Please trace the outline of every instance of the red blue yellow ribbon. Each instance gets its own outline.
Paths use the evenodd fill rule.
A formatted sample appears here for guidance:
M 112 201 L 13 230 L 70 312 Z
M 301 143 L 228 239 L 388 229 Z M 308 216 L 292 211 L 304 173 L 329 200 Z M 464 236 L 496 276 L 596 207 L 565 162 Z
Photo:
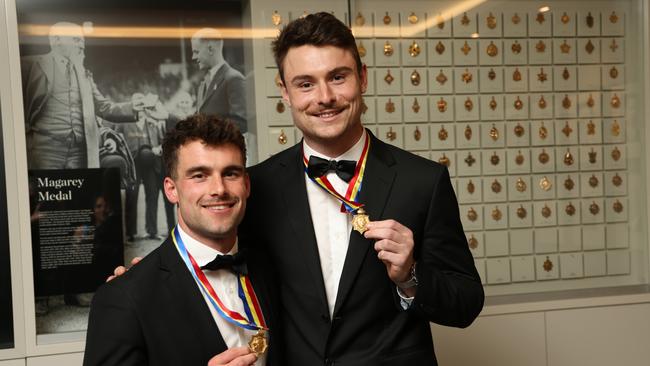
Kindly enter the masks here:
M 172 230 L 172 239 L 180 254 L 183 260 L 190 270 L 190 272 L 202 291 L 219 315 L 227 321 L 235 325 L 246 329 L 253 330 L 268 329 L 262 313 L 260 305 L 249 277 L 245 275 L 238 275 L 238 293 L 243 305 L 247 317 L 242 316 L 240 313 L 231 310 L 226 307 L 216 293 L 205 275 L 186 248 L 183 242 L 177 227 Z
M 366 165 L 370 140 L 368 134 L 366 134 L 366 138 L 360 159 L 358 161 L 355 170 L 354 175 L 348 184 L 348 188 L 344 196 L 337 192 L 329 181 L 326 176 L 315 178 L 309 178 L 327 192 L 342 202 L 342 212 L 347 211 L 351 213 L 355 212 L 360 208 L 364 206 L 364 204 L 358 202 L 357 200 L 362 188 L 362 183 Z M 307 170 L 308 162 L 308 158 L 303 155 L 303 160 L 305 167 L 305 173 Z

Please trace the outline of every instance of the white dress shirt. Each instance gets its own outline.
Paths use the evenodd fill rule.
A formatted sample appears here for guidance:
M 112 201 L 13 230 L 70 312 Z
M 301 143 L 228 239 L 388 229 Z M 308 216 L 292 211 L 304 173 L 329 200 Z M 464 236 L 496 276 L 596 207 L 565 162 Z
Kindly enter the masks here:
M 238 295 L 238 277 L 229 270 L 225 270 L 209 271 L 204 271 L 208 281 L 223 304 L 230 310 L 237 312 L 246 318 L 243 304 Z M 249 341 L 256 331 L 244 329 L 229 322 L 219 315 L 206 295 L 201 291 L 203 297 L 213 316 L 221 335 L 225 342 L 228 348 L 243 346 L 248 346 Z M 229 253 L 222 253 L 199 242 L 191 237 L 181 229 L 179 224 L 177 227 L 184 244 L 187 250 L 191 255 L 199 267 L 211 262 L 219 254 L 234 254 L 239 250 L 237 241 Z M 266 365 L 266 354 L 259 357 L 255 364 L 256 366 Z M 197 287 L 200 287 L 197 282 Z M 192 271 L 194 270 L 188 267 Z
M 332 316 L 344 263 L 346 257 L 352 225 L 352 215 L 345 211 L 341 213 L 341 202 L 315 183 L 305 173 L 308 200 L 317 243 L 318 247 L 321 267 L 330 314 Z M 358 161 L 362 154 L 366 136 L 365 129 L 361 137 L 354 146 L 340 156 L 330 157 L 316 151 L 303 141 L 304 155 L 308 158 L 313 155 L 329 160 L 351 160 Z M 330 171 L 325 176 L 340 195 L 345 196 L 349 184 L 337 176 L 335 172 Z

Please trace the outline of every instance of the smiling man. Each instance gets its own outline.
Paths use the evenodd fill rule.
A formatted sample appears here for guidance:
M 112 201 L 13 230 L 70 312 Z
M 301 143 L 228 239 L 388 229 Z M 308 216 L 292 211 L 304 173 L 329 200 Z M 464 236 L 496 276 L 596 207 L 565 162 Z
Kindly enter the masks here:
M 382 142 L 361 125 L 362 96 L 367 86 L 367 70 L 360 60 L 355 40 L 347 26 L 329 13 L 317 13 L 291 21 L 281 32 L 272 46 L 282 82 L 281 95 L 291 109 L 293 121 L 305 137 L 301 142 L 250 169 L 253 188 L 242 234 L 257 236 L 254 242 L 267 243 L 282 286 L 282 319 L 285 333 L 284 346 L 291 351 L 287 365 L 436 365 L 429 322 L 465 328 L 476 318 L 483 306 L 484 292 L 466 241 L 448 171 L 445 167 Z
M 169 175 L 164 181 L 165 193 L 170 202 L 177 205 L 178 223 L 167 240 L 126 274 L 101 287 L 94 297 L 90 313 L 84 365 L 266 365 L 281 365 L 279 347 L 274 343 L 283 339 L 275 322 L 273 275 L 261 250 L 250 251 L 238 240 L 237 226 L 243 218 L 250 189 L 249 179 L 245 169 L 245 147 L 243 137 L 235 125 L 212 117 L 196 115 L 178 123 L 167 135 L 163 143 L 163 157 Z M 269 340 L 271 349 L 265 353 Z

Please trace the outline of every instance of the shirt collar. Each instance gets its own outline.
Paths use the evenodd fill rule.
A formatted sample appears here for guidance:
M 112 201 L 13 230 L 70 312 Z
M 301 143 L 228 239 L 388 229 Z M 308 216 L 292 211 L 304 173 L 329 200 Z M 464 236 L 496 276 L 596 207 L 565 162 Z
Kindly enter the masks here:
M 221 68 L 225 63 L 225 62 L 223 59 L 222 61 L 218 63 L 210 69 L 206 75 L 206 82 L 210 83 L 216 74 L 220 67 Z
M 187 250 L 192 256 L 199 267 L 200 267 L 214 260 L 217 255 L 234 254 L 238 252 L 238 238 L 231 250 L 227 253 L 223 253 L 208 246 L 198 241 L 185 232 L 183 230 L 178 224 L 177 229 L 184 244 Z
M 303 147 L 304 155 L 308 158 L 313 155 L 319 157 L 329 160 L 351 160 L 358 161 L 361 157 L 366 138 L 367 131 L 363 128 L 363 132 L 358 141 L 348 150 L 342 154 L 337 157 L 330 157 L 318 152 L 308 145 L 303 138 Z

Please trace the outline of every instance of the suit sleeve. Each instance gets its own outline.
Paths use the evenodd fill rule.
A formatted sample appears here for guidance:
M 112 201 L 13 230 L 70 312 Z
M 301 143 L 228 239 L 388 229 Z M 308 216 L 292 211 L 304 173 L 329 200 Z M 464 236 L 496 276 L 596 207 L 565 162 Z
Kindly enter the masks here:
M 460 219 L 458 205 L 448 172 L 445 167 L 433 192 L 427 215 L 423 236 L 420 243 L 416 243 L 416 275 L 418 279 L 418 287 L 412 309 L 432 322 L 442 325 L 460 327 L 468 327 L 481 311 L 484 301 L 483 288 L 468 247 Z
M 247 126 L 246 109 L 245 80 L 241 74 L 237 73 L 227 79 L 227 95 L 229 108 L 228 117 L 232 122 L 236 123 L 239 128 L 242 132 L 246 132 L 248 130 Z
M 21 59 L 22 79 L 23 101 L 24 108 L 25 128 L 26 133 L 29 133 L 36 117 L 47 100 L 48 86 L 47 78 L 38 62 L 31 60 Z
M 93 76 L 88 76 L 91 85 L 95 109 L 95 113 L 102 118 L 111 122 L 135 122 L 137 119 L 136 113 L 133 109 L 133 104 L 129 102 L 116 103 L 105 97 L 98 89 L 92 77 Z
M 90 312 L 83 366 L 124 366 L 147 365 L 146 347 L 138 318 L 128 295 L 112 282 L 101 287 L 94 296 Z

